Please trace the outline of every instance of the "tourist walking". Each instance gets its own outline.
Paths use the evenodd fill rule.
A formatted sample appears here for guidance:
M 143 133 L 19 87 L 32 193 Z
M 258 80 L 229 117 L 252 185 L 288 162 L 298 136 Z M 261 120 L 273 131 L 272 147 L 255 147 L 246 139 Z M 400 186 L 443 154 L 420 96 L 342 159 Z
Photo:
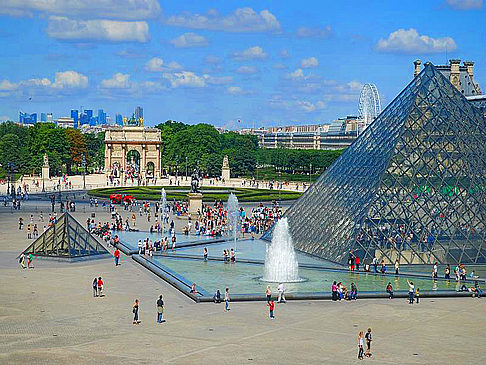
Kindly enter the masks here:
M 267 285 L 265 292 L 266 297 L 267 301 L 267 304 L 271 299 L 271 295 L 272 297 L 271 292 L 270 285 Z
M 119 265 L 120 253 L 120 252 L 117 247 L 114 252 L 115 266 L 118 266 Z
M 285 287 L 283 283 L 280 283 L 277 288 L 278 292 L 278 303 L 284 303 L 286 302 L 285 295 Z
M 97 297 L 98 296 L 97 287 L 98 278 L 96 277 L 95 277 L 92 284 L 93 293 L 93 297 Z
M 19 260 L 19 264 L 20 264 L 22 269 L 25 269 L 26 268 L 25 263 L 25 253 L 22 253 L 20 256 Z
M 164 304 L 163 297 L 164 296 L 160 295 L 156 303 L 157 305 L 157 323 L 161 323 L 166 321 L 163 318 Z
M 226 288 L 225 291 L 224 299 L 225 301 L 225 311 L 229 311 L 231 309 L 230 305 L 230 301 L 229 288 Z
M 372 336 L 372 332 L 371 328 L 368 328 L 367 332 L 365 336 L 367 349 L 365 355 L 365 356 L 370 357 L 372 357 L 371 348 Z
M 32 253 L 29 253 L 28 257 L 27 266 L 29 268 L 34 268 L 33 261 L 33 257 Z
M 410 282 L 407 278 L 407 282 L 409 286 L 409 304 L 413 304 L 414 300 L 414 292 L 415 290 L 413 282 Z
M 393 299 L 393 288 L 391 282 L 390 282 L 387 284 L 386 291 L 389 295 L 389 299 Z
M 103 288 L 104 284 L 102 279 L 101 276 L 100 276 L 97 281 L 98 296 L 100 297 L 104 296 L 103 293 Z
M 267 304 L 269 307 L 269 315 L 271 320 L 275 319 L 274 313 L 275 307 L 275 302 L 272 300 L 270 300 Z
M 135 302 L 132 307 L 132 311 L 134 315 L 133 321 L 133 325 L 134 324 L 138 325 L 140 323 L 139 318 L 139 299 L 136 299 Z
M 207 261 L 208 259 L 208 250 L 205 246 L 204 248 L 203 254 L 204 258 L 204 261 Z
M 364 340 L 363 331 L 360 331 L 358 337 L 358 350 L 359 348 L 358 355 L 358 359 L 363 359 L 364 345 Z

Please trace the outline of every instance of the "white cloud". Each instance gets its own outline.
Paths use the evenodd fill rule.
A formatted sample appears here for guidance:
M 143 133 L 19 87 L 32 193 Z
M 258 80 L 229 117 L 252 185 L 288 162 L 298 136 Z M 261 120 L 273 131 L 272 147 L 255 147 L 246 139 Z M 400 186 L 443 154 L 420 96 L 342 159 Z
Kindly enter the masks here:
M 144 21 L 131 22 L 123 21 L 101 20 L 72 20 L 66 17 L 52 16 L 48 20 L 47 33 L 50 37 L 65 40 L 82 40 L 86 41 L 95 40 L 103 40 L 113 42 L 147 42 L 149 39 L 149 29 L 148 24 Z
M 310 75 L 305 75 L 305 74 L 302 68 L 298 68 L 292 72 L 286 74 L 285 77 L 286 78 L 295 81 L 301 81 L 306 80 L 310 78 Z
M 3 0 L 1 5 L 0 12 L 4 14 L 16 16 L 32 16 L 36 12 L 59 15 L 63 15 L 78 19 L 83 18 L 95 18 L 126 20 L 138 20 L 156 18 L 160 13 L 161 8 L 158 0 Z
M 166 24 L 173 26 L 177 26 L 196 29 L 205 29 L 238 33 L 247 32 L 261 32 L 276 31 L 280 30 L 280 24 L 275 16 L 267 10 L 263 10 L 258 13 L 249 7 L 236 9 L 233 13 L 226 15 L 221 15 L 215 10 L 210 10 L 205 14 L 201 14 L 189 12 L 185 12 L 181 14 L 171 16 L 166 20 Z
M 128 74 L 116 73 L 110 79 L 106 79 L 102 80 L 100 86 L 105 89 L 130 89 L 134 87 L 135 86 L 135 82 L 130 81 L 130 75 Z
M 171 40 L 170 43 L 172 43 L 174 47 L 179 48 L 205 47 L 209 44 L 208 40 L 203 36 L 199 35 L 195 33 L 189 32 L 190 33 L 185 33 Z
M 314 103 L 309 101 L 299 100 L 297 101 L 296 102 L 296 106 L 300 108 L 303 111 L 307 113 L 311 113 L 320 110 L 324 109 L 326 107 L 326 103 L 323 101 L 318 101 Z
M 206 86 L 206 80 L 208 76 L 207 75 L 201 76 L 195 74 L 195 73 L 187 71 L 180 71 L 182 72 L 170 73 L 163 73 L 163 77 L 167 79 L 170 83 L 173 88 L 182 87 L 193 87 L 197 88 Z
M 446 0 L 445 2 L 447 6 L 453 9 L 458 10 L 471 10 L 480 9 L 483 7 L 484 1 L 482 0 Z
M 313 68 L 317 67 L 319 63 L 318 62 L 317 58 L 313 57 L 308 57 L 310 58 L 302 59 L 301 62 L 301 67 L 304 68 Z
M 162 72 L 178 70 L 182 69 L 182 66 L 178 63 L 174 61 L 172 61 L 166 65 L 164 65 L 164 60 L 158 57 L 154 57 L 148 61 L 144 67 L 146 71 L 155 72 Z
M 244 92 L 241 87 L 235 86 L 231 86 L 227 88 L 227 92 L 230 94 L 235 95 L 240 95 L 244 94 Z
M 380 39 L 378 42 L 376 47 L 378 51 L 390 53 L 423 54 L 427 54 L 444 52 L 445 50 L 449 51 L 453 51 L 457 49 L 457 46 L 453 38 L 449 37 L 438 38 L 434 38 L 424 35 L 419 35 L 416 29 L 411 28 L 409 29 L 400 29 L 390 34 L 387 39 Z
M 0 89 L 1 97 L 28 95 L 30 96 L 37 95 L 44 97 L 57 97 L 67 95 L 73 95 L 78 91 L 88 87 L 88 77 L 75 71 L 69 70 L 55 73 L 54 81 L 52 81 L 48 78 L 34 78 L 15 82 L 5 79 L 0 82 Z
M 307 38 L 326 38 L 332 35 L 332 30 L 330 24 L 325 26 L 321 28 L 317 27 L 305 27 L 305 26 L 298 28 L 297 32 L 296 33 L 298 37 Z
M 88 77 L 79 73 L 75 71 L 65 71 L 63 72 L 56 72 L 55 77 L 55 83 L 51 86 L 58 88 L 84 88 L 88 87 Z
M 239 66 L 235 71 L 236 73 L 241 74 L 250 75 L 259 73 L 259 69 L 255 66 Z
M 236 52 L 232 53 L 231 57 L 238 61 L 251 60 L 260 60 L 264 59 L 268 56 L 267 55 L 260 46 L 254 46 L 240 52 Z
M 204 75 L 208 84 L 217 85 L 225 85 L 229 84 L 233 82 L 233 77 L 231 76 L 214 76 Z
M 222 60 L 218 57 L 213 55 L 207 55 L 204 60 L 206 64 L 212 65 L 216 65 L 220 63 L 221 61 Z

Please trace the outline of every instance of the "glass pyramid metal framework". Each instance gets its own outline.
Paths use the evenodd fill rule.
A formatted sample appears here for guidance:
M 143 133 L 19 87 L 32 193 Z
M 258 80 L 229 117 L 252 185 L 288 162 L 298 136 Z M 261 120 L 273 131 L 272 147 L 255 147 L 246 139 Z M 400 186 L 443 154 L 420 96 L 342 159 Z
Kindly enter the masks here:
M 109 252 L 77 221 L 67 212 L 59 217 L 57 221 L 37 238 L 24 252 L 26 255 L 32 253 L 34 256 L 71 259 L 86 258 L 103 255 L 109 255 Z
M 368 263 L 375 258 L 391 264 L 398 258 L 401 264 L 456 263 L 486 263 L 486 121 L 481 112 L 470 104 L 452 84 L 430 62 L 423 70 L 358 138 L 285 214 L 288 218 L 296 249 L 345 265 L 351 250 Z M 264 237 L 268 239 L 272 235 L 270 230 Z

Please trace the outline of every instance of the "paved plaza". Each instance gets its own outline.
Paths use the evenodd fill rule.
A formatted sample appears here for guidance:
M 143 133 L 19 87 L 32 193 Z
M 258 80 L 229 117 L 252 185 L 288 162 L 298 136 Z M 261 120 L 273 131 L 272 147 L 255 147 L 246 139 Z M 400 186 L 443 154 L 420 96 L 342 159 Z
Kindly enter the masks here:
M 378 364 L 486 364 L 486 338 L 483 333 L 486 313 L 486 299 L 459 298 L 443 299 L 423 299 L 419 305 L 408 305 L 406 299 L 384 300 L 358 300 L 354 302 L 306 301 L 277 304 L 275 321 L 270 321 L 265 302 L 233 303 L 231 311 L 225 313 L 223 304 L 197 304 L 123 254 L 121 266 L 115 267 L 111 258 L 69 264 L 46 260 L 34 260 L 35 268 L 21 270 L 15 257 L 30 244 L 25 231 L 18 231 L 18 219 L 21 215 L 27 224 L 31 209 L 37 222 L 39 209 L 47 212 L 48 206 L 38 202 L 18 213 L 2 207 L 0 213 L 0 364 L 121 364 L 156 364 L 165 363 L 198 364 L 324 364 L 357 364 L 357 335 L 360 330 L 373 329 L 373 358 L 361 360 Z M 94 277 L 101 275 L 104 279 L 106 297 L 93 298 L 91 284 Z M 166 323 L 156 324 L 156 300 L 159 294 L 164 294 Z M 133 326 L 131 307 L 136 297 L 140 299 L 140 326 Z M 77 213 L 72 213 L 83 225 L 92 210 L 79 204 Z M 109 215 L 99 207 L 96 220 L 106 221 Z M 136 224 L 143 230 L 149 227 L 141 218 Z

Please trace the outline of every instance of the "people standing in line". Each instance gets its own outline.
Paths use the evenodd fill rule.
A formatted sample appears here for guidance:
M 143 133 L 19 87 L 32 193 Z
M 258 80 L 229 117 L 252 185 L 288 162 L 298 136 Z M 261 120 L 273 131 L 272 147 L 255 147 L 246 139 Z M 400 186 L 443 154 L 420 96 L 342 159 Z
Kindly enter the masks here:
M 132 323 L 137 325 L 140 323 L 139 318 L 139 299 L 136 299 L 135 302 L 132 307 L 132 311 L 134 315 L 133 321 Z
M 164 305 L 163 297 L 164 296 L 160 295 L 156 303 L 157 305 L 157 323 L 161 323 L 166 321 L 163 319 Z
M 97 297 L 98 296 L 97 285 L 98 279 L 99 278 L 95 277 L 92 284 L 93 292 L 93 297 Z
M 371 328 L 368 328 L 367 332 L 365 336 L 367 349 L 365 355 L 365 356 L 370 357 L 372 357 L 371 348 L 372 336 L 372 332 Z
M 364 340 L 363 331 L 360 331 L 358 335 L 358 359 L 362 360 L 363 359 L 364 345 Z
M 395 261 L 394 267 L 395 265 L 395 275 L 399 275 L 399 261 L 397 258 Z
M 270 285 L 267 285 L 265 292 L 266 297 L 267 301 L 267 304 L 271 299 L 271 295 L 272 297 L 271 292 Z
M 102 279 L 101 276 L 100 276 L 97 281 L 98 296 L 100 297 L 104 296 L 103 293 L 103 286 L 104 284 Z
M 414 300 L 414 292 L 415 290 L 413 282 L 410 282 L 407 278 L 407 282 L 409 286 L 409 304 L 413 304 Z
M 114 252 L 115 267 L 116 266 L 120 265 L 119 264 L 120 254 L 120 252 L 117 247 Z
M 271 320 L 275 319 L 274 313 L 275 307 L 275 302 L 272 300 L 270 300 L 267 304 L 269 307 L 269 315 Z
M 231 309 L 230 305 L 230 301 L 229 288 L 227 287 L 226 286 L 224 298 L 225 302 L 225 311 L 229 311 Z
M 22 269 L 25 269 L 26 268 L 25 263 L 25 253 L 22 253 L 20 256 L 19 260 L 19 264 L 20 264 Z
M 393 288 L 391 282 L 390 282 L 387 284 L 386 291 L 389 295 L 389 299 L 393 299 Z
M 277 286 L 278 294 L 278 303 L 284 303 L 286 302 L 285 293 L 285 287 L 283 283 L 279 283 L 278 288 Z

